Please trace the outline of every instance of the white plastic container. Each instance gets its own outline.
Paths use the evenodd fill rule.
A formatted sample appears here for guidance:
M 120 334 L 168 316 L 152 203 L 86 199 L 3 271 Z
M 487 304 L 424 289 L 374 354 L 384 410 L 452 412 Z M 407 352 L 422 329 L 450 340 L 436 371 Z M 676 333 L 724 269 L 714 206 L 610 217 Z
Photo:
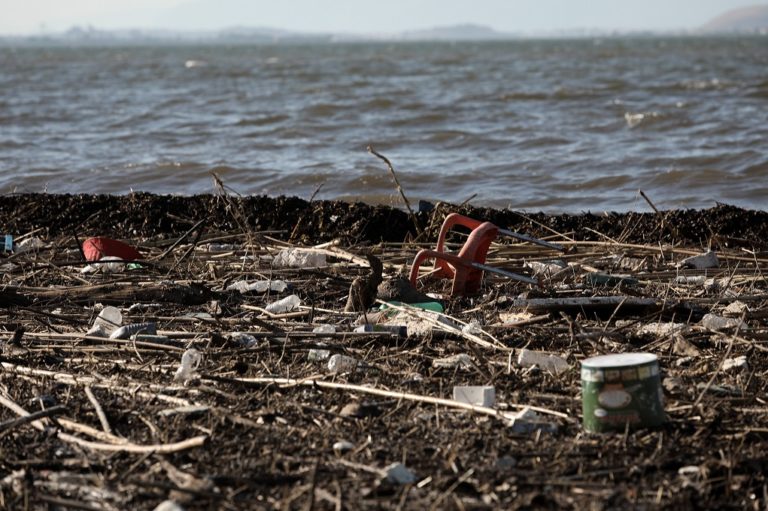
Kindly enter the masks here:
M 477 406 L 492 407 L 495 405 L 495 386 L 453 386 L 453 400 Z
M 556 355 L 534 351 L 523 348 L 519 353 L 517 363 L 522 367 L 528 367 L 537 366 L 541 369 L 556 375 L 568 370 L 570 366 L 565 359 Z
M 289 312 L 299 307 L 301 303 L 301 301 L 299 297 L 295 295 L 290 295 L 270 304 L 265 307 L 266 311 L 272 314 L 279 314 Z

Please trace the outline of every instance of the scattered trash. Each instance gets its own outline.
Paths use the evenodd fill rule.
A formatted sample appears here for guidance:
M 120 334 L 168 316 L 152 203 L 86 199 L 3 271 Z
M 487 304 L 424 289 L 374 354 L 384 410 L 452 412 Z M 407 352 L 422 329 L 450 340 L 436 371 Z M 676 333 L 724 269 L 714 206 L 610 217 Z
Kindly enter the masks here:
M 99 259 L 97 264 L 91 264 L 87 265 L 80 270 L 82 274 L 88 274 L 100 272 L 105 273 L 115 273 L 123 271 L 126 267 L 124 260 L 116 256 L 106 256 L 100 259 Z
M 289 295 L 266 306 L 265 309 L 268 313 L 275 314 L 280 314 L 284 313 L 289 312 L 299 307 L 301 303 L 301 299 L 296 295 Z
M 744 355 L 733 358 L 724 359 L 723 363 L 722 370 L 727 372 L 736 369 L 742 371 L 748 370 L 748 366 L 747 357 Z
M 4 234 L 4 252 L 13 252 L 14 245 L 13 238 L 14 240 L 13 235 L 8 234 Z
M 185 511 L 185 508 L 184 508 L 173 500 L 169 499 L 160 503 L 159 505 L 155 507 L 153 511 Z
M 517 364 L 522 367 L 529 367 L 536 366 L 543 370 L 556 375 L 568 370 L 570 366 L 566 360 L 559 356 L 546 353 L 537 352 L 524 348 L 519 351 L 517 360 Z
M 678 284 L 699 286 L 703 286 L 707 280 L 707 277 L 702 275 L 696 276 L 681 276 L 683 275 L 675 277 L 675 283 Z
M 359 326 L 354 329 L 355 333 L 377 332 L 390 333 L 402 337 L 408 337 L 408 331 L 407 326 L 401 325 L 377 324 L 365 324 Z
M 331 351 L 327 349 L 311 349 L 308 351 L 307 358 L 310 361 L 323 361 L 328 360 L 331 354 Z
M 689 257 L 679 262 L 677 267 L 682 268 L 702 269 L 715 268 L 719 267 L 719 262 L 715 251 L 707 251 L 706 253 Z
M 432 360 L 432 366 L 435 368 L 449 368 L 447 369 L 455 368 L 460 369 L 471 368 L 473 365 L 472 361 L 469 355 L 463 353 L 443 358 Z
M 118 308 L 111 306 L 107 306 L 102 309 L 96 318 L 90 330 L 85 335 L 96 337 L 109 337 L 116 329 L 120 328 L 122 321 L 122 314 Z
M 281 250 L 274 258 L 272 262 L 273 266 L 278 267 L 301 268 L 317 268 L 327 266 L 326 255 L 323 253 L 310 250 L 306 250 L 295 248 Z
M 704 315 L 700 323 L 701 326 L 710 330 L 715 330 L 715 331 L 732 329 L 744 326 L 744 322 L 740 319 L 734 318 L 728 318 L 709 313 L 709 314 Z
M 406 303 L 407 306 L 427 311 L 431 311 L 439 313 L 444 313 L 444 308 L 440 303 L 435 301 L 427 301 L 429 302 Z M 403 306 L 405 302 L 395 301 L 389 301 L 378 308 L 383 311 L 398 312 L 398 311 L 390 306 Z
M 343 441 L 338 441 L 333 444 L 333 450 L 341 453 L 349 451 L 354 448 L 354 444 L 348 441 L 342 440 Z
M 181 383 L 185 385 L 194 378 L 195 372 L 201 363 L 202 357 L 201 353 L 197 349 L 192 348 L 185 351 L 182 356 L 181 363 L 174 375 L 174 381 Z
M 558 425 L 550 420 L 543 417 L 539 414 L 527 407 L 517 413 L 511 427 L 512 433 L 525 434 L 535 433 L 539 431 L 547 433 L 556 433 L 558 429 Z
M 325 325 L 320 325 L 316 327 L 312 330 L 313 333 L 326 334 L 332 334 L 336 333 L 336 329 L 334 325 L 323 324 Z
M 30 237 L 32 238 L 27 238 L 21 241 L 12 248 L 15 253 L 23 253 L 36 250 L 43 248 L 45 244 L 40 238 L 36 237 Z
M 259 345 L 259 341 L 253 336 L 245 333 L 236 332 L 231 335 L 230 339 L 233 343 L 239 347 L 248 349 L 257 347 Z
M 416 476 L 406 467 L 401 463 L 393 463 L 384 469 L 386 480 L 391 483 L 403 485 L 412 484 L 416 482 Z
M 244 294 L 249 292 L 262 293 L 269 291 L 279 293 L 281 293 L 288 288 L 288 284 L 282 280 L 263 280 L 259 281 L 238 281 L 226 287 L 226 291 L 238 291 Z
M 146 334 L 155 335 L 157 332 L 156 323 L 152 322 L 131 324 L 118 328 L 112 332 L 109 336 L 110 339 L 128 339 L 133 335 L 141 332 Z
M 134 248 L 122 242 L 108 238 L 98 237 L 86 239 L 82 245 L 82 249 L 87 261 L 98 261 L 105 257 L 114 257 L 120 260 L 129 261 L 142 258 L 141 254 Z
M 727 316 L 741 316 L 745 313 L 749 313 L 749 308 L 747 304 L 743 302 L 739 301 L 734 301 L 727 306 L 722 310 L 723 314 Z
M 470 335 L 481 335 L 483 332 L 482 328 L 479 322 L 474 320 L 464 325 L 461 329 L 462 333 Z
M 201 415 L 209 411 L 211 407 L 204 405 L 191 405 L 187 406 L 183 406 L 174 408 L 166 409 L 157 412 L 157 415 L 167 417 L 178 415 L 191 416 L 196 416 Z
M 583 426 L 586 431 L 598 433 L 612 431 L 624 431 L 627 427 L 633 429 L 658 426 L 666 421 L 663 400 L 659 366 L 657 356 L 649 353 L 625 353 L 599 356 L 586 359 L 581 362 Z
M 339 354 L 335 354 L 329 358 L 327 366 L 329 372 L 336 374 L 336 373 L 351 372 L 357 370 L 360 363 L 357 359 L 349 356 Z
M 495 387 L 491 386 L 453 386 L 453 399 L 457 401 L 473 405 L 487 407 L 493 407 L 495 404 Z
M 528 261 L 524 263 L 524 267 L 530 268 L 535 276 L 538 276 L 549 279 L 557 275 L 564 270 L 568 268 L 568 265 L 563 261 L 557 260 L 555 261 Z
M 637 335 L 641 336 L 645 335 L 661 337 L 665 337 L 674 333 L 685 330 L 688 326 L 686 323 L 664 322 L 653 322 L 650 323 L 639 325 L 635 331 Z

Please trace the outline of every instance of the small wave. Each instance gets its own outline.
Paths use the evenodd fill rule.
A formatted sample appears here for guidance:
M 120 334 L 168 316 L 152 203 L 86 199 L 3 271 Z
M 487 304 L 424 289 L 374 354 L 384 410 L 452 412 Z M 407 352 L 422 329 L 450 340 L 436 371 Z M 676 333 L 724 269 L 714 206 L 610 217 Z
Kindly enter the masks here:
M 511 92 L 509 93 L 505 93 L 500 96 L 499 99 L 504 102 L 525 101 L 542 101 L 550 99 L 550 97 L 548 94 L 539 92 Z
M 191 59 L 185 61 L 185 68 L 190 69 L 192 68 L 203 67 L 207 66 L 209 64 L 205 61 L 201 60 L 195 60 Z
M 287 115 L 283 114 L 276 114 L 272 115 L 266 115 L 261 117 L 255 118 L 247 118 L 238 120 L 235 124 L 237 126 L 262 126 L 274 124 L 282 122 L 291 118 Z
M 411 117 L 393 120 L 390 124 L 393 126 L 403 127 L 401 126 L 411 126 L 426 125 L 434 123 L 442 123 L 448 119 L 447 115 L 443 113 L 433 112 L 431 113 L 427 113 Z
M 301 111 L 309 116 L 318 117 L 329 117 L 337 114 L 344 107 L 340 104 L 322 103 L 311 105 Z
M 525 140 L 516 144 L 516 147 L 527 149 L 544 147 L 561 146 L 571 144 L 571 140 L 560 137 L 552 136 L 543 136 Z

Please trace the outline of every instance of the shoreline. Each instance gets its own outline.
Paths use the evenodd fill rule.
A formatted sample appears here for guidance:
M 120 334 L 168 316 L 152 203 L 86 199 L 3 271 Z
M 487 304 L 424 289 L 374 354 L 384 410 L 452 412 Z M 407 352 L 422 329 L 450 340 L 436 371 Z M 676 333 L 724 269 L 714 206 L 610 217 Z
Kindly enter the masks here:
M 101 235 L 125 238 L 178 236 L 203 219 L 209 231 L 251 230 L 283 233 L 293 242 L 320 243 L 340 238 L 353 243 L 399 242 L 417 235 L 414 222 L 406 210 L 389 206 L 332 200 L 307 201 L 297 197 L 239 196 L 210 194 L 186 196 L 160 195 L 141 192 L 127 195 L 53 194 L 40 193 L 0 196 L 0 230 L 18 236 L 40 229 L 48 236 L 77 234 L 82 237 Z M 708 209 L 681 209 L 646 212 L 567 213 L 555 214 L 455 205 L 438 201 L 432 210 L 415 213 L 415 221 L 421 230 L 433 231 L 445 215 L 455 211 L 474 218 L 492 222 L 501 227 L 541 237 L 551 236 L 557 233 L 583 241 L 619 241 L 623 243 L 653 243 L 698 245 L 704 248 L 727 248 L 740 247 L 762 250 L 768 248 L 768 212 L 720 204 Z

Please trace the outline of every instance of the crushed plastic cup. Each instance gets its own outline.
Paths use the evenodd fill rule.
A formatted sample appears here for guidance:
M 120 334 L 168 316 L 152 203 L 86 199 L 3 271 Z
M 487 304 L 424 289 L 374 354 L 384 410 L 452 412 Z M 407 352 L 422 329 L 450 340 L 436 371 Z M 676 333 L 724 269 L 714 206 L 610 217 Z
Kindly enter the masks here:
M 265 309 L 268 312 L 272 314 L 279 314 L 289 312 L 299 307 L 301 301 L 299 297 L 295 295 L 290 295 L 266 306 Z
M 85 334 L 87 335 L 97 337 L 107 337 L 122 325 L 122 315 L 119 309 L 112 306 L 108 306 L 103 308 L 94 321 L 91 329 Z
M 270 281 L 266 280 L 254 281 L 251 282 L 243 280 L 245 281 L 239 281 L 227 286 L 226 290 L 229 291 L 235 290 L 244 294 L 250 292 L 263 293 L 268 291 L 280 293 L 286 290 L 288 286 L 286 282 L 282 280 L 274 280 Z
M 143 333 L 153 335 L 157 334 L 157 328 L 155 322 L 147 322 L 145 323 L 140 323 L 125 325 L 113 331 L 109 336 L 110 339 L 129 339 L 133 334 Z
M 328 360 L 331 354 L 330 350 L 324 349 L 310 349 L 308 352 L 307 359 L 310 361 L 323 361 Z
M 317 252 L 310 250 L 294 249 L 285 249 L 278 253 L 273 259 L 272 264 L 276 267 L 305 268 L 310 268 L 323 267 L 327 266 L 326 257 L 324 253 Z
M 182 356 L 181 363 L 174 376 L 173 380 L 186 385 L 194 376 L 196 371 L 200 364 L 202 359 L 202 354 L 197 350 L 193 348 L 185 350 Z
M 356 370 L 361 363 L 356 358 L 344 355 L 336 354 L 328 358 L 328 362 L 327 366 L 330 373 L 335 373 L 352 372 Z

